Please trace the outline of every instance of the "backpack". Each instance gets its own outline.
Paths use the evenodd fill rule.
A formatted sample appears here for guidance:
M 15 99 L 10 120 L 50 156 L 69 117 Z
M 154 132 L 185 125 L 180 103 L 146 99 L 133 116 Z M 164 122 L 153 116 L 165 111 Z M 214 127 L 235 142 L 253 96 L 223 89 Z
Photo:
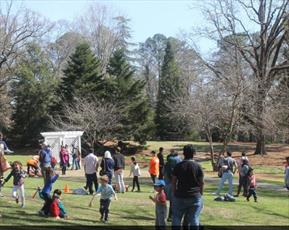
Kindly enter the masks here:
M 223 162 L 222 169 L 223 172 L 227 172 L 231 170 L 232 171 L 233 170 L 229 163 L 229 162 L 228 158 L 225 158 Z

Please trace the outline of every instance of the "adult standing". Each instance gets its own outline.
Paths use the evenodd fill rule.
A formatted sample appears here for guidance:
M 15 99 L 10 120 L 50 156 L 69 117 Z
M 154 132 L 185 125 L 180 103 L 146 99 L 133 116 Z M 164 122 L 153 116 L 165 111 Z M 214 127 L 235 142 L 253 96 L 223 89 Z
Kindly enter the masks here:
M 13 153 L 13 151 L 12 151 L 8 148 L 7 144 L 3 139 L 3 135 L 0 131 L 0 147 L 4 152 L 5 153 Z
M 75 167 L 75 170 L 79 170 L 80 168 L 80 152 L 78 148 L 76 148 L 73 144 L 72 147 L 72 165 L 71 170 L 74 170 Z
M 222 167 L 223 171 L 223 175 L 222 176 L 216 193 L 214 194 L 219 195 L 220 195 L 220 191 L 221 191 L 223 187 L 225 182 L 228 180 L 229 185 L 229 189 L 228 194 L 232 196 L 233 196 L 233 175 L 237 169 L 236 162 L 232 157 L 232 153 L 229 151 L 227 151 L 227 155 L 224 160 L 224 163 Z
M 167 157 L 167 162 L 165 163 L 164 170 L 165 189 L 165 194 L 166 192 L 167 199 L 169 202 L 169 210 L 168 217 L 167 221 L 170 222 L 172 218 L 172 174 L 174 169 L 176 165 L 182 161 L 182 160 L 178 154 L 178 153 L 173 150 L 175 149 L 171 149 L 170 152 L 170 153 Z
M 149 164 L 149 172 L 153 183 L 154 185 L 157 177 L 158 177 L 159 173 L 159 160 L 157 156 L 155 151 L 151 151 L 151 153 L 152 157 Z
M 62 175 L 65 175 L 66 173 L 67 167 L 69 167 L 69 158 L 68 145 L 65 145 L 65 147 L 63 146 L 61 147 L 60 156 L 60 162 L 62 170 Z
M 115 164 L 113 159 L 112 158 L 110 151 L 105 151 L 104 156 L 102 160 L 100 165 L 101 169 L 100 174 L 101 176 L 106 175 L 107 175 L 109 179 L 108 184 L 112 184 L 112 177 L 114 170 L 114 166 Z
M 87 182 L 86 183 L 86 188 L 88 188 L 90 194 L 93 194 L 93 183 L 96 191 L 98 190 L 98 186 L 97 173 L 99 164 L 98 163 L 98 159 L 96 155 L 95 156 L 94 151 L 92 148 L 89 150 L 89 154 L 84 158 L 84 169 L 86 177 Z
M 198 230 L 199 222 L 199 218 L 203 205 L 203 199 L 202 199 L 204 183 L 204 176 L 203 171 L 201 167 L 198 163 L 193 160 L 193 158 L 196 152 L 192 145 L 187 145 L 183 147 L 184 160 L 179 163 L 174 167 L 172 179 L 173 205 L 173 217 L 172 226 L 176 229 L 180 229 L 182 220 L 183 219 L 183 224 L 189 225 L 184 227 L 190 227 Z
M 50 147 L 47 143 L 44 142 L 42 145 L 42 148 L 39 153 L 39 160 L 40 164 L 41 172 L 42 175 L 44 180 L 44 185 L 46 182 L 46 177 L 47 173 L 46 173 L 49 168 L 49 171 L 51 167 L 52 153 Z
M 163 147 L 160 147 L 159 150 L 159 154 L 158 152 L 157 156 L 159 160 L 159 174 L 158 179 L 164 179 L 164 172 L 163 174 L 165 162 L 164 163 L 163 149 L 164 151 Z
M 123 176 L 123 171 L 125 168 L 125 158 L 123 154 L 118 151 L 114 154 L 113 158 L 114 162 L 114 173 L 116 181 L 117 189 L 119 192 L 124 193 L 125 191 L 125 186 Z

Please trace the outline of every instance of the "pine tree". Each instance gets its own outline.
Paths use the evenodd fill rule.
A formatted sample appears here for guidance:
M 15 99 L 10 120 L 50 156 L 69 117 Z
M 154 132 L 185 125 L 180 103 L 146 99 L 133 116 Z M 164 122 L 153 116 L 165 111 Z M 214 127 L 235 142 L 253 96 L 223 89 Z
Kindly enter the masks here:
M 64 76 L 61 83 L 60 88 L 60 93 L 66 101 L 73 101 L 74 96 L 79 97 L 100 96 L 104 93 L 103 89 L 104 85 L 104 81 L 100 69 L 100 62 L 94 55 L 87 43 L 84 43 L 77 46 L 75 51 L 69 59 L 67 67 L 64 71 Z
M 184 124 L 177 120 L 172 118 L 170 104 L 173 103 L 175 97 L 181 93 L 180 72 L 179 68 L 176 62 L 174 52 L 172 41 L 171 39 L 168 39 L 165 51 L 164 59 L 159 80 L 159 85 L 157 103 L 155 122 L 156 124 L 156 136 L 162 140 L 171 140 L 182 139 L 187 135 L 184 133 L 178 133 L 180 132 L 178 128 L 179 125 L 183 126 Z
M 135 71 L 128 62 L 123 49 L 118 49 L 120 50 L 115 51 L 109 63 L 107 70 L 110 76 L 109 79 L 110 94 L 107 99 L 112 101 L 118 105 L 121 111 L 122 119 L 121 123 L 122 125 L 122 131 L 119 133 L 121 138 L 124 139 L 133 137 L 137 141 L 141 142 L 145 142 L 151 135 L 151 133 L 153 126 L 152 112 L 149 106 L 148 100 L 145 96 L 144 90 L 145 86 L 145 82 L 141 80 L 136 79 L 134 75 Z
M 12 86 L 14 98 L 13 130 L 14 137 L 22 144 L 26 144 L 37 143 L 41 131 L 48 129 L 49 117 L 53 107 L 58 100 L 55 94 L 59 83 L 59 81 L 52 70 L 48 59 L 37 44 L 30 44 L 28 47 L 23 60 L 16 75 L 16 80 Z

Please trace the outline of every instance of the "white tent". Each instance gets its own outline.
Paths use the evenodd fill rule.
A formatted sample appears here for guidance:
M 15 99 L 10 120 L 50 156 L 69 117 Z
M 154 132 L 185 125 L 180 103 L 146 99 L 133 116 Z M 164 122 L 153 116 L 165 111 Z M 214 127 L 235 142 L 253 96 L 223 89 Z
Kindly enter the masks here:
M 44 137 L 44 141 L 51 146 L 53 156 L 57 159 L 58 163 L 60 161 L 59 156 L 60 149 L 62 145 L 68 145 L 70 154 L 72 151 L 72 144 L 76 148 L 81 152 L 81 136 L 83 135 L 83 131 L 63 131 L 59 132 L 44 132 L 40 134 Z M 71 161 L 71 156 L 70 159 Z

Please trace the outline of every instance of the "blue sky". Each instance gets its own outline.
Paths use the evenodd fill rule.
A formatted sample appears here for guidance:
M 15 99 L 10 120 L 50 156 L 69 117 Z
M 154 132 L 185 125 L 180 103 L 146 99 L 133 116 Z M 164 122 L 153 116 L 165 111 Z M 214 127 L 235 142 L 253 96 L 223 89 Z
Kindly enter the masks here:
M 199 3 L 204 1 L 200 0 L 174 0 L 117 0 L 119 1 L 113 0 L 66 0 L 24 0 L 24 4 L 29 8 L 43 15 L 53 21 L 64 19 L 69 21 L 82 14 L 83 14 L 89 5 L 95 2 L 105 5 L 111 6 L 125 16 L 131 19 L 130 26 L 132 29 L 133 42 L 144 42 L 146 38 L 150 37 L 157 33 L 161 33 L 167 36 L 175 36 L 182 30 L 190 32 L 194 26 L 198 26 L 204 23 L 199 9 L 194 6 Z M 213 45 L 205 40 L 200 40 L 199 45 L 203 52 L 208 50 Z

